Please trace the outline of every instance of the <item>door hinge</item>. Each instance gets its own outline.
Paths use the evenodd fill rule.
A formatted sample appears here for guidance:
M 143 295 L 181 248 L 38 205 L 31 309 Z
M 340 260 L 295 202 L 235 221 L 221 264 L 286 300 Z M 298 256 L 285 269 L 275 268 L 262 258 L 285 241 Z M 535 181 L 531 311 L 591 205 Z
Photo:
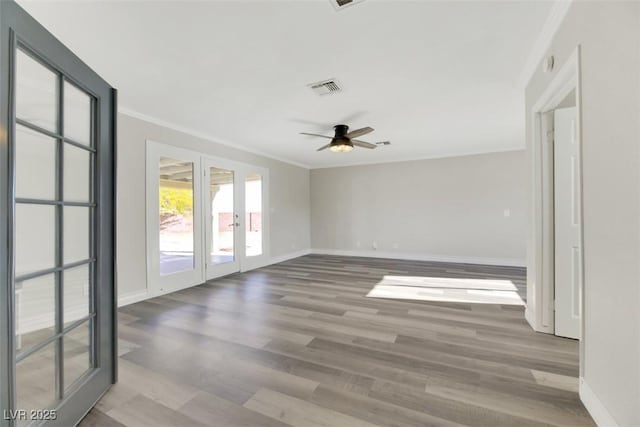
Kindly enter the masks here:
M 547 143 L 552 144 L 554 143 L 555 135 L 555 134 L 554 130 L 549 130 L 547 133 Z

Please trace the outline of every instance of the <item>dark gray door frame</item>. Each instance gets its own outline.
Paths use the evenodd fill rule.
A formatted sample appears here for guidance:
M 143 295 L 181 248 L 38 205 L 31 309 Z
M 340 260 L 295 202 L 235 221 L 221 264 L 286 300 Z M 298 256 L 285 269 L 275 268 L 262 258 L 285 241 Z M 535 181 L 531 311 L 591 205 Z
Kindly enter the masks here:
M 13 267 L 15 191 L 14 175 L 15 96 L 13 89 L 15 70 L 14 55 L 18 44 L 29 50 L 60 73 L 67 79 L 94 96 L 96 100 L 95 125 L 96 182 L 94 188 L 97 207 L 94 231 L 96 260 L 95 267 L 96 289 L 95 302 L 97 310 L 96 360 L 97 366 L 75 393 L 61 401 L 58 406 L 60 417 L 47 425 L 71 426 L 76 423 L 117 378 L 117 320 L 115 267 L 116 151 L 116 90 L 101 78 L 13 1 L 0 0 L 0 427 L 12 427 L 12 421 L 6 419 L 4 410 L 15 409 L 15 343 L 14 302 L 15 288 Z

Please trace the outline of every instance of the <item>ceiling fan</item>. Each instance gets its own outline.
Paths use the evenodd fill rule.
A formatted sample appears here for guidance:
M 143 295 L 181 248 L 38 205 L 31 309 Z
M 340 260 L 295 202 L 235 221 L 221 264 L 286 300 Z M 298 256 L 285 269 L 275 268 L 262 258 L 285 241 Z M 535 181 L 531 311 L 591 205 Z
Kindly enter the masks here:
M 321 151 L 328 148 L 333 152 L 348 152 L 353 150 L 354 146 L 371 149 L 375 149 L 379 145 L 390 145 L 389 141 L 374 143 L 370 143 L 354 139 L 355 138 L 368 134 L 374 131 L 374 129 L 370 127 L 366 127 L 354 130 L 349 132 L 349 126 L 342 124 L 334 126 L 335 134 L 333 137 L 317 134 L 302 132 L 300 134 L 330 139 L 332 139 L 330 143 L 319 148 L 317 151 Z

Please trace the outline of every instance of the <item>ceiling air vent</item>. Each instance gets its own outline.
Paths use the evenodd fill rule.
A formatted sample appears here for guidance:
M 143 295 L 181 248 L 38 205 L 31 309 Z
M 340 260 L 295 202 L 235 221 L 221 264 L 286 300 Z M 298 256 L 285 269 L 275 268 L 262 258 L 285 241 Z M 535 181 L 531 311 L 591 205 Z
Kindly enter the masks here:
M 338 83 L 335 79 L 330 79 L 323 81 L 319 82 L 308 85 L 316 94 L 321 95 L 325 95 L 337 93 L 342 91 L 342 89 Z
M 365 0 L 330 0 L 331 3 L 337 11 L 353 5 L 361 2 Z

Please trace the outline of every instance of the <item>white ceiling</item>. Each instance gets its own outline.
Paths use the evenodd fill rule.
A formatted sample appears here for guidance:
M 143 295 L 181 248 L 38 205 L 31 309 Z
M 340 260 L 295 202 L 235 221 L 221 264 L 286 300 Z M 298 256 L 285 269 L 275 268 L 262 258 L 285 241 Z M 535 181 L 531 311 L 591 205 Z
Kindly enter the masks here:
M 433 1 L 369 0 L 337 12 L 327 0 L 170 2 L 117 1 L 101 2 L 24 1 L 19 2 L 39 21 L 118 90 L 121 110 L 134 112 L 232 144 L 311 167 L 372 163 L 524 148 L 523 88 L 516 84 L 554 3 L 546 1 Z M 373 150 L 357 149 L 350 153 L 315 152 L 326 140 L 298 135 L 300 131 L 332 135 L 332 125 L 344 122 L 353 129 L 365 126 L 375 127 L 375 132 L 360 139 L 372 142 L 391 139 L 392 145 Z M 306 84 L 335 77 L 345 89 L 343 93 L 319 97 Z

